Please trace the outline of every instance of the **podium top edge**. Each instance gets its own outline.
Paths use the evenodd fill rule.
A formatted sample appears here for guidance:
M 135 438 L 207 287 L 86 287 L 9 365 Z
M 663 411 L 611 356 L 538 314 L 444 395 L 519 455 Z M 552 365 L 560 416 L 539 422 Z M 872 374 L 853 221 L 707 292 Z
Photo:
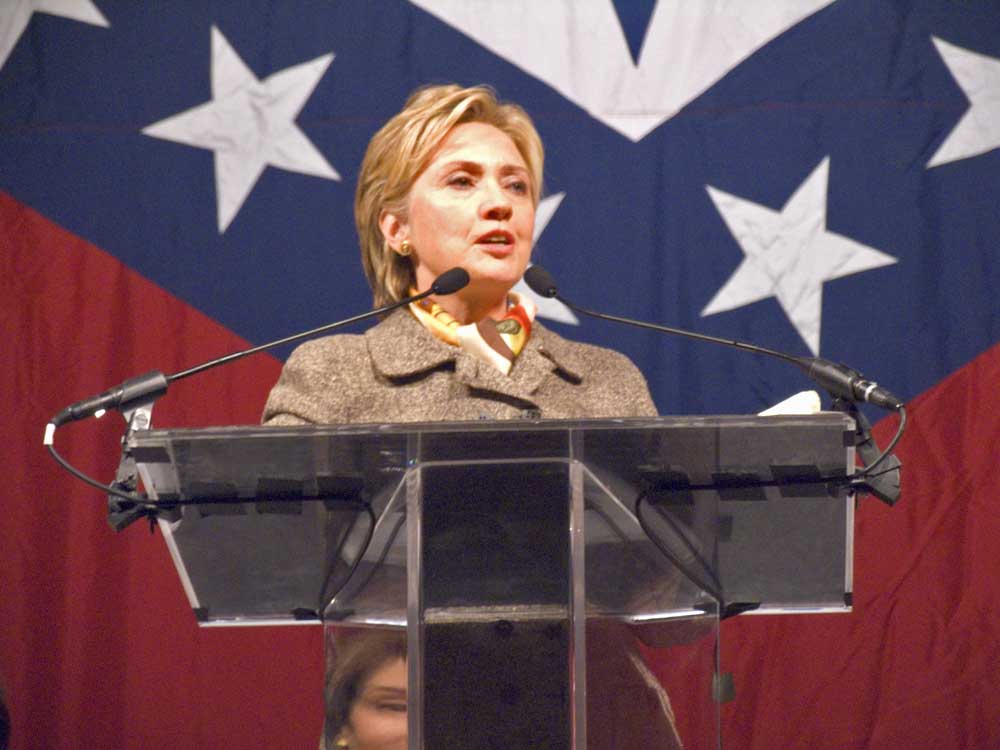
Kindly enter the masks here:
M 633 430 L 637 431 L 697 428 L 780 427 L 824 426 L 830 430 L 835 424 L 846 430 L 854 430 L 854 419 L 840 412 L 821 412 L 808 415 L 782 415 L 768 416 L 746 415 L 671 416 L 603 419 L 536 419 L 336 424 L 289 426 L 243 425 L 194 428 L 161 428 L 132 432 L 129 437 L 129 445 L 141 445 L 147 441 L 156 441 L 168 436 L 195 440 L 259 436 L 280 437 L 371 435 L 403 435 L 455 433 L 538 432 L 594 432 L 612 430 Z

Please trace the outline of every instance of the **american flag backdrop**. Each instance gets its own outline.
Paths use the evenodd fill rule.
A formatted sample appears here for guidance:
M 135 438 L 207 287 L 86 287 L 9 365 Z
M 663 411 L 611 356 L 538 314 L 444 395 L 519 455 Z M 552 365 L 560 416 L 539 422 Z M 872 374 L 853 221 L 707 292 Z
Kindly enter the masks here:
M 545 193 L 538 213 L 535 254 L 568 298 L 587 307 L 851 364 L 910 402 L 910 426 L 897 452 L 904 462 L 902 501 L 893 509 L 864 498 L 856 522 L 854 612 L 840 615 L 735 618 L 724 625 L 723 666 L 734 674 L 737 698 L 721 708 L 726 748 L 1000 748 L 1000 550 L 1000 415 L 1000 1 L 984 0 L 216 0 L 0 0 L 0 435 L 0 680 L 13 718 L 13 748 L 316 747 L 321 720 L 321 635 L 318 628 L 197 629 L 162 541 L 137 524 L 117 536 L 104 522 L 104 499 L 60 472 L 41 447 L 42 427 L 65 404 L 154 368 L 170 373 L 227 352 L 361 312 L 370 306 L 353 224 L 353 189 L 367 140 L 417 86 L 429 83 L 489 84 L 530 111 L 546 145 Z M 662 414 L 755 412 L 811 385 L 784 363 L 572 317 L 564 308 L 545 306 L 546 323 L 569 337 L 618 348 L 640 365 Z M 159 427 L 254 423 L 280 368 L 281 351 L 177 384 L 153 413 Z M 75 464 L 106 481 L 113 476 L 122 424 L 109 417 L 60 430 L 57 445 Z M 886 418 L 875 429 L 884 445 L 897 423 Z

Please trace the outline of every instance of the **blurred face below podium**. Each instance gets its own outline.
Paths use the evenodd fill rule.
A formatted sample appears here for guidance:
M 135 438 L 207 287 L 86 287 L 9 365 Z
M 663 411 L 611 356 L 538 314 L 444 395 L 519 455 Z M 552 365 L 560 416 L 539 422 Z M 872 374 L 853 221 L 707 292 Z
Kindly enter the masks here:
M 407 750 L 407 672 L 405 659 L 396 658 L 375 669 L 362 686 L 349 711 L 348 724 L 341 735 L 350 750 Z

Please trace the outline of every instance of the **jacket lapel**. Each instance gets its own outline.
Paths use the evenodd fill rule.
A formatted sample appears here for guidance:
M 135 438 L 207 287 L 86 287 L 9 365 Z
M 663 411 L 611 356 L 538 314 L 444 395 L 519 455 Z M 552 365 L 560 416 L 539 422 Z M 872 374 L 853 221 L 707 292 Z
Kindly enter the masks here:
M 566 378 L 578 382 L 584 379 L 584 364 L 565 340 L 535 322 L 532 334 L 513 366 L 509 375 L 505 375 L 491 365 L 437 339 L 406 310 L 399 310 L 365 333 L 373 365 L 380 374 L 390 379 L 409 379 L 453 363 L 456 379 L 470 388 L 493 392 L 530 402 L 546 380 L 558 370 Z

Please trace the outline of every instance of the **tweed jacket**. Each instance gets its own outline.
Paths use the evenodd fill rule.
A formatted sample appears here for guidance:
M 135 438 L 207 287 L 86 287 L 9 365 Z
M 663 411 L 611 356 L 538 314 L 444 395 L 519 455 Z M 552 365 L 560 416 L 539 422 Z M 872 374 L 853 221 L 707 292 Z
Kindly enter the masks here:
M 263 422 L 275 425 L 362 423 L 531 418 L 594 418 L 655 416 L 657 412 L 642 374 L 626 356 L 605 348 L 570 341 L 534 322 L 532 334 L 508 375 L 456 347 L 441 342 L 406 310 L 398 310 L 363 334 L 331 336 L 307 342 L 296 349 L 287 362 L 264 407 Z

